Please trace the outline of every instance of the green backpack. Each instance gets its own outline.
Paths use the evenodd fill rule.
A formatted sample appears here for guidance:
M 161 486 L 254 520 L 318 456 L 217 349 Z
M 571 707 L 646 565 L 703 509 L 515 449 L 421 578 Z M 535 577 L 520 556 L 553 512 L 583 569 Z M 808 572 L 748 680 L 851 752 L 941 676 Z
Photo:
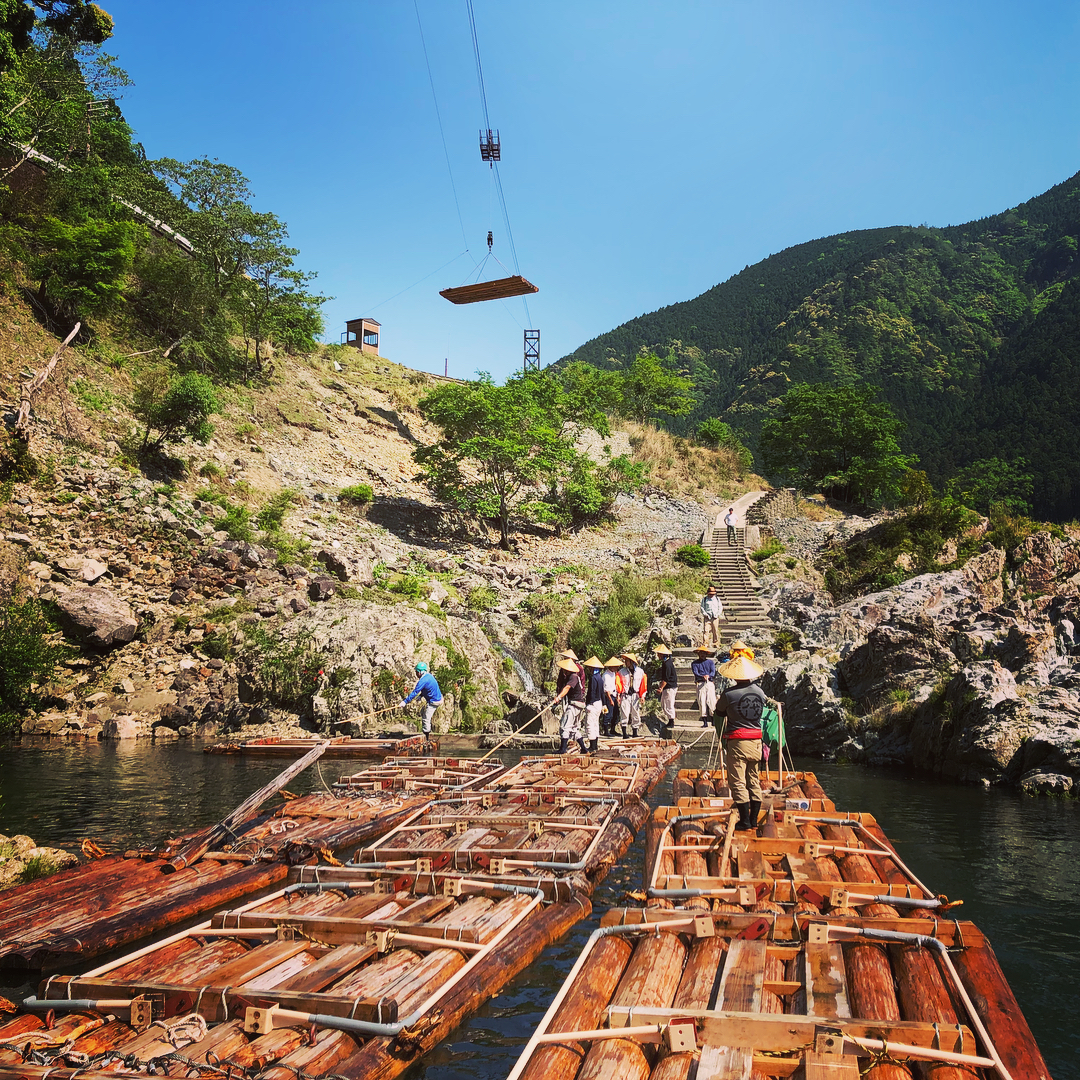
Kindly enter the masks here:
M 762 712 L 761 723 L 764 743 L 773 744 L 778 744 L 780 731 L 780 719 L 778 710 L 771 704 L 766 704 Z

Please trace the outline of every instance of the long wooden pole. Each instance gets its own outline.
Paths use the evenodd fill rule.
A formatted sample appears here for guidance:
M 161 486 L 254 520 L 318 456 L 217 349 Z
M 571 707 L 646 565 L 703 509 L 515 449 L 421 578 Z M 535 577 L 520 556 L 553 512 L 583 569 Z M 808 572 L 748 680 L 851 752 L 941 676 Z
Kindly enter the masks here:
M 23 384 L 21 390 L 21 401 L 14 425 L 14 433 L 25 442 L 29 443 L 29 433 L 28 428 L 32 397 L 51 376 L 63 352 L 81 329 L 81 322 L 77 322 L 72 330 L 54 352 L 46 366 L 31 379 Z
M 288 782 L 320 758 L 331 743 L 325 740 L 287 768 L 268 784 L 254 793 L 239 806 L 207 832 L 189 842 L 171 859 L 162 865 L 162 873 L 171 873 L 197 862 L 213 844 L 222 839 L 238 825 L 252 815 L 266 800 L 286 786 Z
M 514 730 L 509 735 L 494 746 L 485 754 L 476 760 L 480 761 L 484 760 L 507 743 L 520 734 L 520 730 Z M 532 720 L 538 719 L 553 708 L 554 701 L 536 714 Z

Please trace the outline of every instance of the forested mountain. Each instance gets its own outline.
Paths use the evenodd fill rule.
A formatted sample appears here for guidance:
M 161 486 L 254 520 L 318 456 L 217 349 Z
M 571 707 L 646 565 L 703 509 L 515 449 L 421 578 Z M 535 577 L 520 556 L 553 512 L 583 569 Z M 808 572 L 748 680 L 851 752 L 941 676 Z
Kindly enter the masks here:
M 1040 196 L 994 216 L 947 228 L 897 226 L 840 234 L 792 247 L 755 264 L 696 298 L 639 317 L 583 345 L 568 358 L 607 367 L 621 364 L 643 347 L 674 355 L 695 381 L 700 404 L 693 414 L 674 423 L 687 429 L 709 415 L 723 417 L 754 445 L 762 423 L 792 382 L 864 382 L 876 387 L 906 423 L 902 449 L 916 455 L 935 483 L 942 484 L 959 469 L 980 458 L 1025 459 L 1035 480 L 1034 503 L 1037 514 L 1060 519 L 1080 515 L 1080 173 Z

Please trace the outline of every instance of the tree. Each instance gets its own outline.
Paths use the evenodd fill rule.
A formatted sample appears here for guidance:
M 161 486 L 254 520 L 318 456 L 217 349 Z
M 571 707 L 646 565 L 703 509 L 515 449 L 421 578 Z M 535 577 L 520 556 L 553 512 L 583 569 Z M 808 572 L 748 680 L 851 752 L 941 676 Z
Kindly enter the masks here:
M 34 701 L 32 686 L 48 682 L 56 666 L 70 651 L 65 645 L 53 641 L 52 635 L 55 628 L 37 599 L 10 596 L 0 603 L 0 732 L 17 730 L 21 720 Z
M 39 249 L 32 266 L 40 282 L 38 293 L 40 300 L 49 300 L 60 310 L 72 315 L 91 315 L 106 311 L 121 298 L 133 260 L 138 226 L 126 221 L 107 221 L 90 219 L 78 224 L 68 223 L 54 217 L 47 217 L 35 233 L 35 242 Z
M 901 453 L 897 437 L 903 425 L 887 404 L 875 400 L 875 392 L 869 386 L 816 384 L 803 384 L 792 387 L 781 400 L 779 413 L 763 425 L 760 446 L 766 472 L 781 481 L 812 490 L 820 490 L 849 502 L 887 501 L 897 496 L 904 473 L 916 460 Z
M 958 472 L 947 484 L 946 491 L 949 496 L 966 506 L 987 515 L 993 506 L 1000 505 L 1013 514 L 1029 514 L 1031 510 L 1031 499 L 1033 487 L 1033 475 L 1026 471 L 1029 462 L 1020 456 L 1010 463 L 996 456 L 978 460 Z
M 436 494 L 459 507 L 497 522 L 501 547 L 508 550 L 511 519 L 541 497 L 545 487 L 557 490 L 558 482 L 573 466 L 576 458 L 573 438 L 575 422 L 588 422 L 606 435 L 606 419 L 588 404 L 571 399 L 557 377 L 546 371 L 519 374 L 500 387 L 484 372 L 476 382 L 440 385 L 418 402 L 421 415 L 441 429 L 440 439 L 432 445 L 418 447 L 413 455 Z
M 661 414 L 673 417 L 685 415 L 693 409 L 695 402 L 690 393 L 694 385 L 691 380 L 669 370 L 670 356 L 666 362 L 652 353 L 643 351 L 636 356 L 629 366 L 620 372 L 618 412 L 622 416 L 645 423 Z
M 168 442 L 177 442 L 187 436 L 204 444 L 213 434 L 213 426 L 209 420 L 210 415 L 220 412 L 220 405 L 212 382 L 207 376 L 194 372 L 171 377 L 161 368 L 146 374 L 136 390 L 133 407 L 134 414 L 146 424 L 142 446 L 144 450 L 150 447 L 159 450 Z M 150 437 L 152 430 L 159 434 L 152 442 Z

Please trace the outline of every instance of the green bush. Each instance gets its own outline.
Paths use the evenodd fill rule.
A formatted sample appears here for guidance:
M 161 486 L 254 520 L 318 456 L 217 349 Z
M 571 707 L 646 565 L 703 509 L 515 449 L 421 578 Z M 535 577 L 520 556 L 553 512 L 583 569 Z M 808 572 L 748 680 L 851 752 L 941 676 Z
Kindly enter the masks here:
M 481 612 L 491 610 L 497 602 L 498 598 L 496 591 L 491 586 L 481 585 L 471 589 L 467 597 L 466 605 L 469 610 Z
M 785 549 L 782 543 L 775 538 L 771 538 L 764 543 L 761 547 L 750 553 L 750 558 L 757 562 L 763 562 L 772 556 L 783 552 Z
M 226 514 L 224 518 L 218 519 L 217 523 L 233 540 L 250 542 L 253 538 L 253 531 L 251 527 L 252 513 L 246 506 L 229 503 L 226 507 Z
M 30 710 L 34 702 L 31 685 L 47 683 L 51 679 L 55 666 L 71 650 L 52 639 L 56 628 L 38 600 L 12 597 L 0 609 L 0 732 L 16 730 L 26 712 Z
M 266 532 L 274 532 L 280 530 L 286 513 L 301 494 L 297 488 L 286 488 L 274 494 L 259 511 L 256 517 L 256 523 L 258 528 Z
M 201 477 L 212 480 L 217 479 L 223 479 L 226 475 L 224 470 L 220 466 L 213 462 L 207 462 L 200 467 L 198 475 Z
M 142 447 L 160 449 L 167 443 L 178 442 L 188 436 L 204 444 L 215 431 L 208 416 L 222 411 L 213 383 L 207 376 L 194 372 L 170 378 L 166 371 L 155 369 L 146 373 L 135 389 L 133 412 L 146 426 Z M 157 437 L 151 441 L 151 433 L 157 431 Z
M 596 655 L 605 658 L 626 648 L 627 642 L 648 625 L 650 616 L 645 606 L 646 598 L 656 590 L 656 582 L 629 571 L 622 571 L 614 576 L 608 596 L 591 611 L 588 607 L 579 612 L 570 629 L 568 639 L 570 647 L 580 656 Z
M 390 583 L 388 587 L 391 592 L 401 595 L 411 600 L 420 600 L 423 595 L 423 579 L 415 575 L 409 574 L 402 574 Z
M 707 549 L 696 543 L 682 546 L 676 551 L 674 556 L 676 560 L 690 567 L 699 568 L 707 566 L 710 560 L 710 555 Z
M 780 656 L 787 656 L 793 651 L 801 647 L 801 638 L 797 632 L 783 627 L 775 632 L 773 638 L 773 648 Z
M 372 486 L 366 483 L 362 483 L 340 489 L 338 497 L 341 502 L 349 502 L 360 505 L 366 505 L 372 503 L 374 499 L 374 492 Z

